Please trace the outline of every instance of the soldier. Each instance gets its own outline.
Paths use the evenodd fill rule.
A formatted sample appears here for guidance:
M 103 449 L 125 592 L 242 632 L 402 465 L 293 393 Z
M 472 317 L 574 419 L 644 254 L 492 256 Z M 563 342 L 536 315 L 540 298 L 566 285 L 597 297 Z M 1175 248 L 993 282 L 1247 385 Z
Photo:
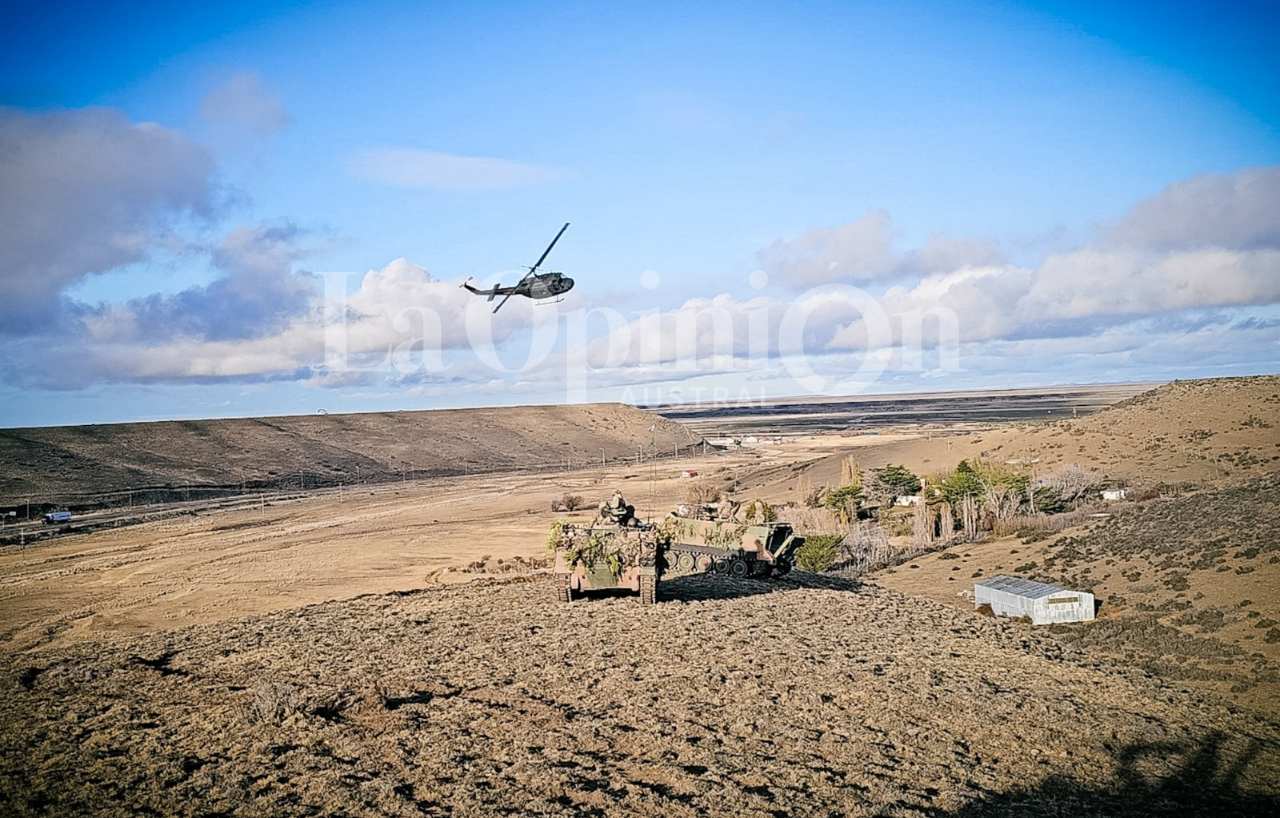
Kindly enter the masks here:
M 602 520 L 613 522 L 621 527 L 626 527 L 636 520 L 634 512 L 634 506 L 627 504 L 620 490 L 615 489 L 610 499 L 599 506 L 599 515 Z

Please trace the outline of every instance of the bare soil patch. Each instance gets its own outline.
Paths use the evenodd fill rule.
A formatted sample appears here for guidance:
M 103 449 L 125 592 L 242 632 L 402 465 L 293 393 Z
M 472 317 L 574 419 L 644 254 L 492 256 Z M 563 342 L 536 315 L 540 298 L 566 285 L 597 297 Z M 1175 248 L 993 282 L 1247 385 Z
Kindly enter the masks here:
M 553 605 L 549 580 L 373 596 L 137 637 L 117 638 L 0 657 L 0 682 L 7 705 L 0 714 L 0 805 L 6 814 L 535 815 L 1172 815 L 1195 811 L 1270 816 L 1280 805 L 1280 724 L 1230 712 L 1179 687 L 1102 662 L 1047 635 L 879 588 L 800 576 L 775 583 L 687 578 L 664 586 L 665 602 L 650 609 L 625 598 Z

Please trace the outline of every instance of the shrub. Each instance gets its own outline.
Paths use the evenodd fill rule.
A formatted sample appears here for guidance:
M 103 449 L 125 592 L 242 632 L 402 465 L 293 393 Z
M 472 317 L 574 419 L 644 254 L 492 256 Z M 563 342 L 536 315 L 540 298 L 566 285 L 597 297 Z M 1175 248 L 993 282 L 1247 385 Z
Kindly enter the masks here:
M 812 535 L 806 537 L 804 542 L 796 553 L 796 565 L 802 570 L 817 573 L 824 571 L 831 567 L 839 555 L 839 547 L 843 538 L 838 535 Z
M 573 511 L 584 506 L 584 498 L 580 495 L 567 493 L 561 498 L 560 502 L 564 509 L 568 511 Z
M 790 506 L 778 509 L 780 521 L 791 523 L 795 531 L 804 534 L 843 534 L 848 531 L 848 527 L 844 525 L 831 513 L 823 508 L 814 508 Z
M 686 490 L 686 502 L 695 505 L 713 503 L 721 500 L 721 491 L 705 479 L 700 478 L 689 485 Z
M 261 681 L 252 690 L 252 698 L 248 706 L 250 718 L 255 721 L 267 724 L 279 724 L 292 715 L 301 711 L 302 701 L 297 688 L 291 684 Z
M 1099 484 L 1099 477 L 1075 464 L 1066 464 L 1054 471 L 1041 477 L 1037 482 L 1041 485 L 1055 490 L 1063 502 L 1070 505 L 1082 501 Z

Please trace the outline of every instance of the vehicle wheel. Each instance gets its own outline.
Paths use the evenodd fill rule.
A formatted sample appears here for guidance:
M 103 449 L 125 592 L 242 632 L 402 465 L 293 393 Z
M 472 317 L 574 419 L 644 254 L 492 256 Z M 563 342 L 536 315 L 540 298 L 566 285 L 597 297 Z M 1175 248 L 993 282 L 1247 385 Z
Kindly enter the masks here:
M 714 561 L 714 569 L 716 574 L 723 575 L 727 574 L 729 570 L 729 561 L 725 559 L 721 558 Z
M 745 578 L 750 571 L 749 567 L 746 561 L 739 559 L 733 559 L 729 565 L 729 572 L 732 577 L 739 579 Z
M 705 573 L 710 570 L 713 566 L 712 558 L 708 555 L 699 555 L 696 559 L 696 567 L 699 572 Z
M 640 576 L 640 600 L 641 604 L 648 605 L 656 604 L 657 600 L 657 578 L 654 576 Z
M 695 566 L 695 560 L 693 554 L 686 552 L 682 552 L 678 554 L 676 563 L 679 571 L 684 572 L 690 572 L 694 570 Z
M 777 577 L 783 576 L 790 572 L 792 567 L 790 562 L 786 560 L 779 560 L 773 564 L 773 575 Z

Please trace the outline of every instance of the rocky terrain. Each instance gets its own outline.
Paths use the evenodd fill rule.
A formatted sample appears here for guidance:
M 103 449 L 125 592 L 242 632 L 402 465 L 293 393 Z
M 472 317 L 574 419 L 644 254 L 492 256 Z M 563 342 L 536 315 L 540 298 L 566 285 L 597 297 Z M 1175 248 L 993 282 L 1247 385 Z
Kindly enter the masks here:
M 209 492 L 272 489 L 304 489 L 328 486 L 378 483 L 409 478 L 577 465 L 634 457 L 638 450 L 655 449 L 664 455 L 701 441 L 679 424 L 622 404 L 599 404 L 187 421 L 0 430 L 0 504 L 17 505 L 30 498 L 40 506 L 91 505 L 104 500 L 123 504 L 125 492 L 133 492 L 132 501 L 170 501 L 209 496 Z
M 876 587 L 802 576 L 776 582 L 690 577 L 664 584 L 662 605 L 646 609 L 628 598 L 550 604 L 551 582 L 540 580 L 376 596 L 136 637 L 109 639 L 0 657 L 0 811 L 8 815 L 659 815 L 663 816 L 900 815 L 1274 815 L 1280 807 L 1280 722 L 1232 711 L 1171 682 L 1107 663 L 1048 634 Z

